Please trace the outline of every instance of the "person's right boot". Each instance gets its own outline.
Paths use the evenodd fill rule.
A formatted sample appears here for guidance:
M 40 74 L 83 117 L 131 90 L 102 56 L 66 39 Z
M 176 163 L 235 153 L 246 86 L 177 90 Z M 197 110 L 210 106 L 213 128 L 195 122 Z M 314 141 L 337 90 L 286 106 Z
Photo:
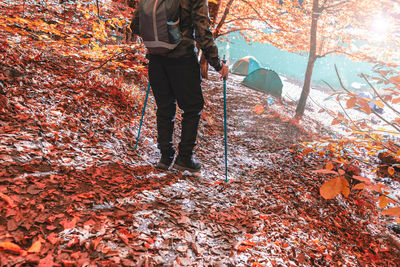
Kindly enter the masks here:
M 193 160 L 193 159 L 192 155 L 178 155 L 173 166 L 173 168 L 183 171 L 195 172 L 199 172 L 201 168 L 201 164 Z
M 161 158 L 157 164 L 156 167 L 163 170 L 168 170 L 172 163 L 174 158 L 175 152 L 174 150 L 170 150 L 166 151 L 162 151 L 161 154 Z

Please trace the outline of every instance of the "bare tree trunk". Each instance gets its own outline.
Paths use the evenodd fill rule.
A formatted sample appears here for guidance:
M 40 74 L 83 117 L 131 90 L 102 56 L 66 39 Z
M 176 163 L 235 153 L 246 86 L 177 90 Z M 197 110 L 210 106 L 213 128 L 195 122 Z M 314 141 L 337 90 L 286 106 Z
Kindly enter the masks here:
M 317 46 L 317 33 L 319 14 L 320 16 L 319 0 L 313 0 L 312 18 L 312 22 L 310 36 L 310 46 L 309 57 L 305 77 L 300 99 L 298 105 L 296 109 L 296 113 L 295 118 L 299 119 L 303 116 L 306 104 L 306 102 L 310 92 L 310 87 L 314 64 L 317 58 L 316 54 Z

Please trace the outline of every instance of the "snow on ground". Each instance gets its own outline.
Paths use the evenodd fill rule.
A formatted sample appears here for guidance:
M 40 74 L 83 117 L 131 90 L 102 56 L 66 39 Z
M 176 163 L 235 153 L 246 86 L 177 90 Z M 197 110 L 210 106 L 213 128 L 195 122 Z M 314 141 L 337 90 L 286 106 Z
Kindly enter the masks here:
M 318 121 L 338 134 L 338 136 L 348 136 L 347 126 L 343 124 L 331 125 L 332 121 L 335 118 L 327 112 L 319 112 L 322 110 L 330 110 L 334 112 L 340 112 L 345 115 L 342 107 L 346 107 L 346 100 L 342 98 L 339 103 L 337 100 L 337 94 L 328 88 L 313 84 L 311 88 L 305 111 L 306 115 Z M 350 118 L 354 121 L 364 119 L 377 130 L 388 132 L 387 135 L 396 135 L 393 131 L 394 129 L 374 114 L 369 115 L 361 111 L 354 109 L 346 109 L 345 111 Z M 301 81 L 291 79 L 281 74 L 279 75 L 283 83 L 282 96 L 283 99 L 290 102 L 296 102 L 296 105 L 300 97 L 302 89 Z M 391 121 L 398 117 L 392 110 L 386 107 L 382 115 L 386 120 Z M 245 76 L 230 74 L 229 78 L 238 83 L 241 83 Z M 400 105 L 397 104 L 392 106 L 400 111 Z M 341 88 L 336 88 L 337 92 L 343 92 Z

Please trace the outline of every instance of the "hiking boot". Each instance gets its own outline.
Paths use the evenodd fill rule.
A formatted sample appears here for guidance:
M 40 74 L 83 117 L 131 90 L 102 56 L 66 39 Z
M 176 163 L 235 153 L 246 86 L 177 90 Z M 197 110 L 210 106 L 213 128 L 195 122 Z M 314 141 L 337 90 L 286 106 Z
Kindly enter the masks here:
M 173 168 L 175 168 L 182 171 L 186 171 L 186 170 L 190 172 L 199 172 L 201 168 L 201 164 L 193 160 L 192 156 L 179 156 L 179 154 L 173 166 Z
M 156 166 L 156 168 L 158 168 L 164 170 L 168 170 L 171 165 L 173 161 L 174 157 L 173 155 L 162 155 L 160 160 Z

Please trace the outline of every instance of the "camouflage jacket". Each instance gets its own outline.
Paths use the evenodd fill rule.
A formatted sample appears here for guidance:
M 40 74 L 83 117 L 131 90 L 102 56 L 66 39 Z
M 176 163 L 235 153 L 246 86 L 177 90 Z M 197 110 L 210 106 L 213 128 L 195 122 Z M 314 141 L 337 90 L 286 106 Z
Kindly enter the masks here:
M 205 56 L 209 64 L 218 71 L 222 68 L 221 62 L 218 53 L 218 49 L 214 41 L 210 26 L 210 21 L 208 9 L 208 0 L 180 0 L 181 6 L 180 28 L 184 39 L 181 42 L 176 48 L 165 55 L 170 58 L 188 57 L 196 55 L 195 41 L 197 42 Z M 139 17 L 136 13 L 132 20 L 130 27 L 133 33 L 138 34 L 139 32 Z

